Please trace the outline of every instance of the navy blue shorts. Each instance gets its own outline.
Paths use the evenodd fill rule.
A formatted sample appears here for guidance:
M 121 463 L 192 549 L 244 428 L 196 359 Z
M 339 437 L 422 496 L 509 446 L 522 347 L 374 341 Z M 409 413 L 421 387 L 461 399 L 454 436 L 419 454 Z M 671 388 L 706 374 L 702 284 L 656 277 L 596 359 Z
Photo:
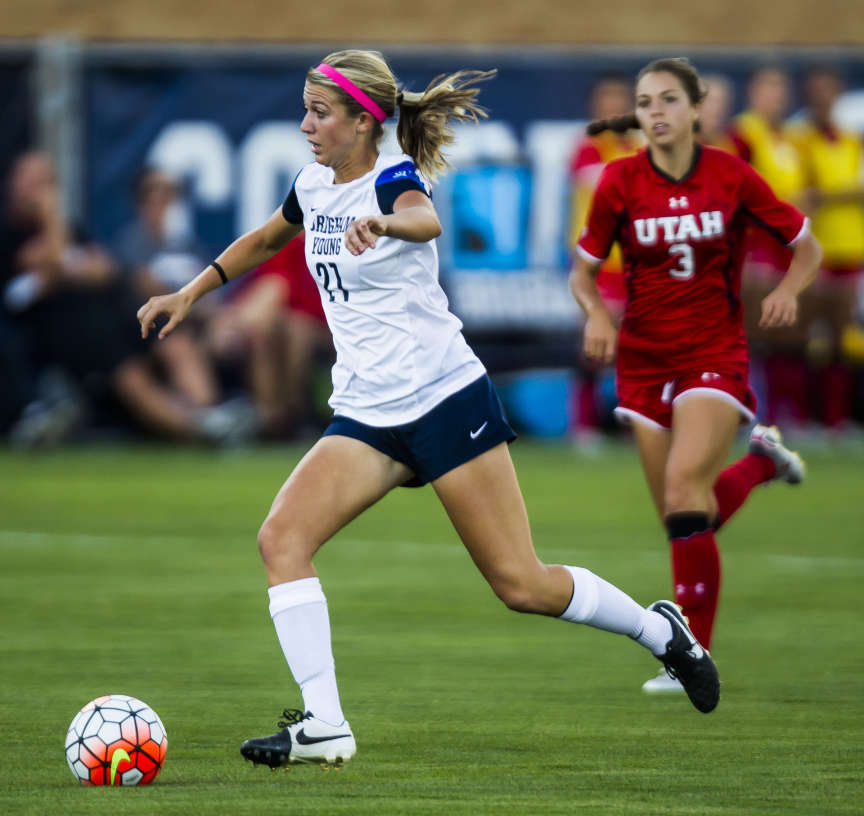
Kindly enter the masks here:
M 391 427 L 376 427 L 336 414 L 322 436 L 337 435 L 358 439 L 411 469 L 416 475 L 402 486 L 409 487 L 421 487 L 503 442 L 510 442 L 517 437 L 506 419 L 500 400 L 488 376 L 484 375 L 445 399 L 426 414 L 413 422 Z

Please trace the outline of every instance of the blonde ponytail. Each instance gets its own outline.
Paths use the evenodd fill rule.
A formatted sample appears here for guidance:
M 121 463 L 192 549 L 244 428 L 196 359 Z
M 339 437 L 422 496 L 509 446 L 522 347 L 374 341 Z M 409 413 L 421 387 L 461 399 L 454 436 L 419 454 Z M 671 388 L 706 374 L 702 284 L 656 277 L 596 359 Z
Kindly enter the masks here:
M 477 122 L 488 115 L 485 109 L 478 105 L 476 101 L 480 91 L 475 85 L 495 77 L 497 70 L 485 71 L 464 70 L 448 75 L 440 75 L 433 80 L 422 93 L 402 91 L 397 98 L 399 113 L 397 140 L 402 150 L 413 159 L 421 173 L 431 181 L 447 169 L 449 165 L 442 153 L 442 148 L 453 143 L 454 134 L 450 124 L 452 120 Z
M 436 77 L 422 93 L 398 90 L 396 80 L 383 55 L 376 51 L 346 50 L 333 53 L 324 58 L 323 63 L 336 69 L 343 79 L 342 85 L 316 68 L 309 68 L 307 82 L 324 86 L 331 90 L 353 117 L 369 109 L 343 87 L 345 79 L 365 94 L 380 109 L 382 116 L 391 117 L 398 111 L 397 140 L 402 150 L 413 159 L 421 173 L 431 181 L 449 166 L 440 150 L 454 141 L 450 120 L 476 122 L 488 114 L 476 101 L 479 94 L 477 83 L 490 79 L 498 72 L 466 70 Z M 376 145 L 380 142 L 383 131 L 380 119 L 373 124 L 372 137 Z

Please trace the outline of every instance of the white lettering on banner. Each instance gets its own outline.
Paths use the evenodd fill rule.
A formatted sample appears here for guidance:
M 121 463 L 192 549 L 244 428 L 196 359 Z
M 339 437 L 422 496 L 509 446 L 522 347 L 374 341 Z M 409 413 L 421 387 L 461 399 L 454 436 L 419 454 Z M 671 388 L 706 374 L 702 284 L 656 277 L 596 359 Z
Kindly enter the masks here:
M 224 129 L 216 123 L 195 120 L 171 122 L 159 133 L 148 154 L 148 161 L 190 181 L 193 204 L 210 208 L 226 207 L 236 199 L 235 229 L 238 235 L 263 223 L 281 203 L 296 172 L 313 158 L 296 121 L 265 121 L 252 128 L 238 147 L 233 146 Z M 482 163 L 514 163 L 526 158 L 532 170 L 529 234 L 529 264 L 534 267 L 559 268 L 568 250 L 570 207 L 569 163 L 574 148 L 583 132 L 583 123 L 572 121 L 537 121 L 526 126 L 524 152 L 513 127 L 507 122 L 496 121 L 455 125 L 456 142 L 445 150 L 449 161 L 457 168 Z M 506 175 L 495 182 L 492 211 L 486 214 L 503 240 L 502 250 L 517 246 L 520 228 L 517 199 L 521 187 Z M 444 232 L 439 240 L 444 258 L 455 234 L 449 205 L 451 176 L 445 175 L 436 182 L 434 193 Z M 384 152 L 399 152 L 394 127 L 385 128 Z
M 238 175 L 239 195 L 236 223 L 238 233 L 243 234 L 263 224 L 281 204 L 299 170 L 310 161 L 309 146 L 305 136 L 299 129 L 300 122 L 266 122 L 253 127 L 245 137 L 238 151 L 239 169 Z
M 479 164 L 514 163 L 520 159 L 520 146 L 513 128 L 507 123 L 495 121 L 478 124 L 457 123 L 453 125 L 454 143 L 445 148 L 444 153 L 448 161 L 456 168 Z M 445 174 L 436 180 L 433 194 L 443 232 L 438 240 L 439 251 L 442 258 L 452 257 L 455 232 L 451 208 L 447 205 L 451 200 L 452 174 Z M 519 192 L 500 188 L 495 191 L 496 196 L 494 212 L 488 214 L 500 236 L 509 234 L 514 243 L 518 241 L 519 233 L 517 197 Z M 400 148 L 394 143 L 393 152 L 401 152 Z M 506 197 L 502 200 L 498 200 L 499 193 Z M 509 187 L 513 183 L 505 181 L 505 186 Z M 393 127 L 385 130 L 392 133 Z
M 454 142 L 444 148 L 444 155 L 450 163 L 457 167 L 477 163 L 494 163 L 498 162 L 511 163 L 518 161 L 521 155 L 520 145 L 512 126 L 505 122 L 497 121 L 486 121 L 478 124 L 460 123 L 453 124 Z
M 562 254 L 567 251 L 570 227 L 570 181 L 569 166 L 574 148 L 584 133 L 584 123 L 569 121 L 538 121 L 527 125 L 525 133 L 525 153 L 532 168 L 532 187 L 529 234 L 529 264 L 536 267 L 556 268 L 561 265 Z
M 191 181 L 191 192 L 198 203 L 214 208 L 224 206 L 230 201 L 233 192 L 233 147 L 223 129 L 215 123 L 200 121 L 178 121 L 168 125 L 159 133 L 148 154 L 147 163 L 155 165 L 174 175 Z

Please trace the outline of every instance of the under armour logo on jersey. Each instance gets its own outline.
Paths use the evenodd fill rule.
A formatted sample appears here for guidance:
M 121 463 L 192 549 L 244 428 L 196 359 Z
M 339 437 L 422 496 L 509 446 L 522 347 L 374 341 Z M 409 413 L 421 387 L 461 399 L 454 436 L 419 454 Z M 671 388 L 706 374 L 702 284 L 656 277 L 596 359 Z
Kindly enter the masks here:
M 713 372 L 703 372 L 701 376 L 701 380 L 705 383 L 715 381 L 721 379 L 721 375 L 717 373 Z
M 686 208 L 690 205 L 686 196 L 682 196 L 680 197 L 669 197 L 669 206 L 671 209 Z

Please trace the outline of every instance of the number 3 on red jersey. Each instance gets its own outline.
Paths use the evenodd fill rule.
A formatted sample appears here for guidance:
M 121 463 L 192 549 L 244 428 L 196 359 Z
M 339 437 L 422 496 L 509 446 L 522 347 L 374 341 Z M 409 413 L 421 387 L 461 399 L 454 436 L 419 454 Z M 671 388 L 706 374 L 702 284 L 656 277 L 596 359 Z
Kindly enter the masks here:
M 669 275 L 677 280 L 686 280 L 691 279 L 694 275 L 694 255 L 692 247 L 686 243 L 678 243 L 670 245 L 668 251 L 671 256 L 680 256 L 678 262 L 678 266 L 670 270 Z

